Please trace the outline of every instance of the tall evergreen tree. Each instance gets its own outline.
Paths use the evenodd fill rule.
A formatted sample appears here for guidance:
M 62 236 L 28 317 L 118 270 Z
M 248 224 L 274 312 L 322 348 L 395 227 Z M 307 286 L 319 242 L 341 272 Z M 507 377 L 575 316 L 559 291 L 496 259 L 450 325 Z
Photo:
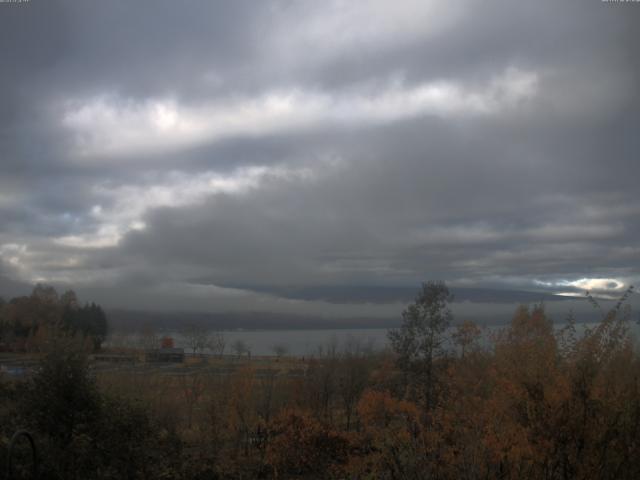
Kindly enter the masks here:
M 406 376 L 408 385 L 414 395 L 422 400 L 427 411 L 434 406 L 436 398 L 435 385 L 436 387 L 435 360 L 444 354 L 444 333 L 450 324 L 453 317 L 448 304 L 453 301 L 453 296 L 444 282 L 430 281 L 422 284 L 422 288 L 414 302 L 403 311 L 403 322 L 400 328 L 389 332 L 388 336 L 393 349 L 398 356 L 398 365 Z

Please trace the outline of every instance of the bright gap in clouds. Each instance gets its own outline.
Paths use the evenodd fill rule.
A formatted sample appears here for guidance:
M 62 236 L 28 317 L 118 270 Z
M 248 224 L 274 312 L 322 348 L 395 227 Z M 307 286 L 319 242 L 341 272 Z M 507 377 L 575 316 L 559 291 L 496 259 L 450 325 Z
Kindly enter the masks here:
M 8 243 L 0 245 L 0 259 L 15 268 L 20 268 L 22 263 L 21 258 L 26 254 L 27 250 L 27 245 L 23 244 L 11 243 Z
M 142 217 L 151 209 L 165 207 L 180 207 L 198 204 L 213 196 L 221 194 L 240 195 L 258 187 L 271 179 L 294 179 L 300 181 L 313 179 L 313 173 L 307 168 L 292 169 L 281 166 L 259 167 L 241 168 L 230 174 L 226 175 L 215 172 L 208 172 L 197 174 L 188 174 L 177 172 L 171 172 L 151 185 L 121 185 L 115 186 L 99 185 L 94 188 L 94 194 L 99 198 L 103 198 L 110 206 L 94 205 L 88 213 L 98 222 L 98 226 L 94 231 L 77 235 L 69 235 L 55 238 L 54 243 L 64 246 L 79 248 L 103 248 L 116 246 L 127 232 L 144 230 L 147 226 Z
M 362 85 L 342 94 L 335 95 L 296 88 L 269 92 L 255 98 L 234 98 L 222 103 L 210 103 L 197 107 L 182 105 L 175 99 L 149 99 L 143 102 L 127 101 L 115 95 L 105 95 L 67 102 L 62 121 L 73 137 L 76 155 L 82 157 L 103 157 L 157 152 L 188 147 L 235 136 L 263 135 L 279 131 L 297 130 L 325 124 L 351 125 L 355 126 L 392 122 L 408 117 L 430 115 L 446 117 L 492 115 L 519 105 L 537 94 L 538 74 L 509 67 L 479 88 L 467 87 L 455 81 L 443 80 L 407 87 L 396 80 L 384 88 L 372 91 L 370 86 Z
M 568 287 L 576 289 L 579 291 L 566 291 L 562 290 L 555 293 L 558 295 L 565 296 L 583 296 L 589 292 L 599 297 L 612 299 L 621 294 L 628 286 L 628 282 L 619 279 L 611 278 L 581 278 L 576 280 L 544 281 L 536 280 L 534 283 L 541 286 L 562 289 Z

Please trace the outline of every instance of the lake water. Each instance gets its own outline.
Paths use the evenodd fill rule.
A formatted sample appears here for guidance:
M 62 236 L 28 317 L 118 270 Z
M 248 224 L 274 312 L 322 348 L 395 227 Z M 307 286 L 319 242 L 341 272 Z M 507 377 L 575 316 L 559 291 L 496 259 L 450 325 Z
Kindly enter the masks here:
M 294 329 L 288 330 L 243 330 L 223 331 L 226 346 L 225 354 L 234 354 L 233 344 L 239 341 L 243 342 L 253 355 L 274 355 L 276 346 L 284 347 L 287 355 L 303 356 L 316 355 L 331 348 L 341 352 L 349 345 L 372 350 L 381 350 L 388 346 L 387 329 L 381 328 L 363 329 L 329 329 L 307 330 Z M 182 334 L 178 332 L 158 332 L 157 336 L 169 336 L 173 338 L 176 347 L 184 347 L 187 352 L 189 351 L 187 344 Z M 493 332 L 505 326 L 490 326 L 485 329 L 485 336 Z M 579 335 L 584 328 L 596 325 L 583 323 L 575 325 Z M 633 334 L 637 337 L 640 329 L 634 321 L 630 325 Z M 140 339 L 135 336 L 131 336 L 126 339 L 132 345 L 138 343 Z M 556 327 L 561 328 L 562 324 Z
M 375 350 L 383 349 L 387 344 L 387 329 L 326 329 L 324 330 L 275 330 L 253 331 L 231 331 L 223 332 L 229 353 L 234 342 L 240 340 L 247 344 L 253 355 L 274 355 L 274 346 L 282 346 L 286 348 L 288 354 L 300 356 L 316 354 L 329 349 L 343 350 L 346 345 L 350 344 Z
M 325 352 L 330 348 L 340 352 L 348 345 L 354 345 L 372 350 L 382 350 L 387 344 L 387 329 L 329 329 L 307 330 L 294 329 L 290 330 L 243 330 L 221 331 L 225 341 L 225 354 L 234 354 L 233 345 L 240 340 L 254 356 L 275 355 L 275 347 L 281 347 L 286 351 L 286 355 L 302 356 L 317 355 L 320 351 Z M 182 347 L 189 353 L 188 345 L 181 332 L 156 332 L 157 337 L 168 336 L 172 338 L 176 347 Z M 137 346 L 142 342 L 139 335 L 130 335 L 124 339 L 112 337 L 107 343 L 115 345 L 122 344 L 133 346 Z

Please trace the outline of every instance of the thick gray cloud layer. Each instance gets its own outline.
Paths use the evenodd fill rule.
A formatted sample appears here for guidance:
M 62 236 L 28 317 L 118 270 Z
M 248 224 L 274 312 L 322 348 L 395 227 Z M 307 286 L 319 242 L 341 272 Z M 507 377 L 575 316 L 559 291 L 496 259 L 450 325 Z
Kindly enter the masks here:
M 114 306 L 324 312 L 328 314 L 368 315 L 374 306 L 340 305 L 268 294 L 290 287 L 414 285 L 425 279 L 445 279 L 457 286 L 511 288 L 571 293 L 591 289 L 614 295 L 640 279 L 639 126 L 639 4 L 588 2 L 369 2 L 33 1 L 0 5 L 0 277 L 10 288 L 37 281 L 74 286 Z

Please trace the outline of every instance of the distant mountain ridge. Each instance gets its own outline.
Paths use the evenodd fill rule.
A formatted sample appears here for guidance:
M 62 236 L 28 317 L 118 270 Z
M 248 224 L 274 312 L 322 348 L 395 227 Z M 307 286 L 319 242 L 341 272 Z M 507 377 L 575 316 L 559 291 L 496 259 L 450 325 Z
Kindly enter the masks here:
M 232 312 L 214 313 L 182 312 L 178 311 L 164 312 L 118 309 L 107 310 L 110 325 L 114 331 L 129 332 L 138 332 L 147 327 L 151 327 L 155 330 L 178 331 L 188 325 L 193 324 L 206 326 L 213 329 L 226 330 L 235 330 L 242 329 L 251 330 L 274 329 L 331 329 L 356 328 L 394 328 L 399 326 L 400 320 L 400 315 L 394 318 L 327 318 L 323 316 L 287 314 L 268 312 Z
M 339 304 L 366 303 L 382 304 L 389 303 L 408 303 L 414 300 L 419 288 L 414 286 L 315 286 L 293 287 L 241 286 L 233 286 L 233 287 L 295 300 L 320 301 Z M 544 292 L 539 292 L 482 288 L 453 287 L 449 289 L 454 296 L 454 302 L 471 302 L 507 304 L 516 303 L 532 303 L 548 301 L 561 301 L 571 298 Z

